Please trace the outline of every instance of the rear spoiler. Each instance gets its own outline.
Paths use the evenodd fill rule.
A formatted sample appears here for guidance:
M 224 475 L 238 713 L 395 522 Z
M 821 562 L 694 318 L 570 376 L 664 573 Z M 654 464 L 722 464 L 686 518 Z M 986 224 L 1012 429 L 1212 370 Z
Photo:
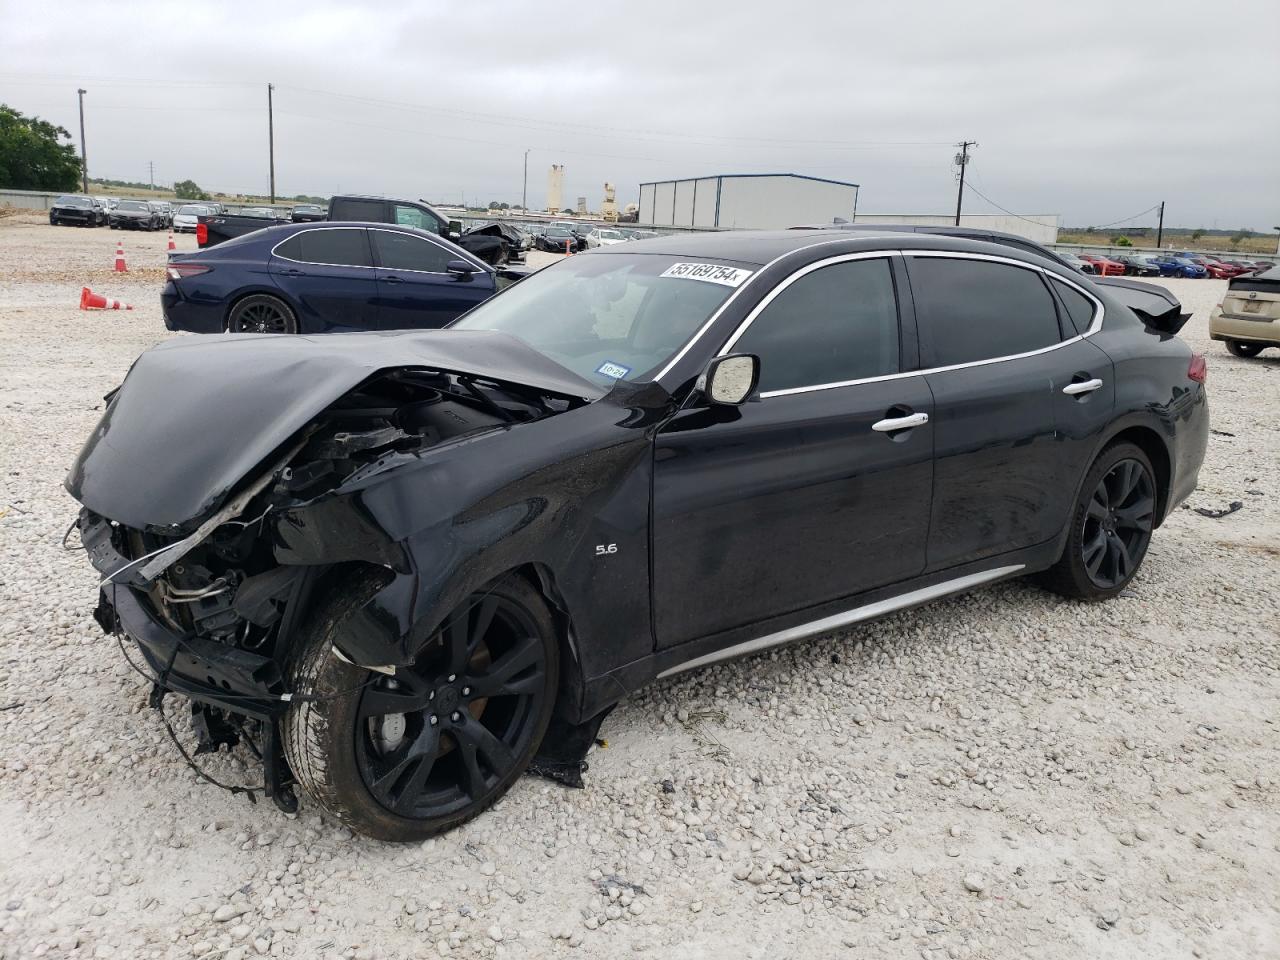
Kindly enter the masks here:
M 1190 318 L 1192 314 L 1182 312 L 1182 306 L 1175 296 L 1164 287 L 1120 277 L 1090 277 L 1094 285 L 1105 287 L 1114 298 L 1130 309 L 1147 328 L 1163 335 L 1176 335 Z

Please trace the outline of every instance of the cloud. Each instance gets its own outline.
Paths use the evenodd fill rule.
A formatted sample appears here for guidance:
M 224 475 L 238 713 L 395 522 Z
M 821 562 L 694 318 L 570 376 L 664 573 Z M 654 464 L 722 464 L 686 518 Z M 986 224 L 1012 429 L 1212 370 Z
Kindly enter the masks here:
M 90 167 L 92 174 L 141 181 L 151 160 L 161 181 L 190 178 L 216 190 L 267 190 L 266 83 L 275 83 L 277 182 L 280 194 L 362 191 L 443 200 L 520 200 L 524 151 L 529 148 L 529 202 L 543 203 L 549 164 L 566 166 L 565 196 L 598 204 L 605 180 L 616 183 L 623 201 L 636 199 L 640 181 L 723 172 L 792 171 L 862 183 L 859 208 L 868 212 L 942 212 L 954 206 L 953 142 L 977 139 L 971 173 L 980 191 L 1016 213 L 1061 213 L 1067 223 L 1106 223 L 1165 200 L 1172 224 L 1269 227 L 1280 222 L 1280 99 L 1270 96 L 1280 32 L 1268 2 L 1204 3 L 1118 4 L 1081 0 L 1069 5 L 919 0 L 898 4 L 797 0 L 787 4 L 598 3 L 562 5 L 474 2 L 466 4 L 196 3 L 141 3 L 130 7 L 131 39 L 149 45 L 148 56 L 126 65 L 106 54 L 124 36 L 111 4 L 73 2 L 0 9 L 0 101 L 76 129 L 76 85 L 85 86 Z M 73 36 L 87 39 L 101 55 L 73 62 L 57 54 Z M 992 211 L 978 195 L 968 196 L 967 211 Z

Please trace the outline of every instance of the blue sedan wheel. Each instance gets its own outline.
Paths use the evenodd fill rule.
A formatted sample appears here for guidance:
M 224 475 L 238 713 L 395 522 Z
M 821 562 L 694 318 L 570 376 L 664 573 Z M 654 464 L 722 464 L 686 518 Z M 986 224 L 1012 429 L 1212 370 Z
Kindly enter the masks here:
M 291 334 L 299 332 L 296 316 L 290 307 L 280 299 L 269 295 L 252 295 L 236 303 L 227 319 L 227 331 L 234 333 L 256 333 Z

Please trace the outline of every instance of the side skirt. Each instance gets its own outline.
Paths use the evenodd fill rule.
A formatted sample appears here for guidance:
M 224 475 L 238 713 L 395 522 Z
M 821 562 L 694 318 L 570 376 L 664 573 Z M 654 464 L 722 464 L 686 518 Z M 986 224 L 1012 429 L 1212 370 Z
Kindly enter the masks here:
M 821 634 L 970 589 L 977 586 L 1013 575 L 1025 569 L 1025 564 L 1012 564 L 984 571 L 977 572 L 864 605 L 734 645 L 667 668 L 658 674 L 658 678 L 663 678 L 718 662 Z

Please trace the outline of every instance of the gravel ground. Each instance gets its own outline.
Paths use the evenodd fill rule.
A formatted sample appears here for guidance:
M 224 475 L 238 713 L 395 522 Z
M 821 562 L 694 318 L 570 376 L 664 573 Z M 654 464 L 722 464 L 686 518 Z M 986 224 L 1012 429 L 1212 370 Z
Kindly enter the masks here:
M 1018 581 L 653 686 L 622 704 L 605 725 L 583 792 L 525 777 L 496 808 L 464 828 L 422 845 L 388 845 L 357 838 L 305 805 L 294 819 L 196 780 L 145 705 L 146 686 L 89 618 L 96 579 L 82 556 L 59 548 L 75 507 L 60 485 L 66 468 L 135 355 L 164 337 L 158 302 L 165 234 L 124 234 L 130 274 L 111 274 L 116 232 L 56 228 L 22 216 L 0 220 L 0 611 L 0 957 L 607 957 L 1256 958 L 1280 955 L 1280 356 L 1238 361 L 1207 340 L 1207 313 L 1225 289 L 1220 281 L 1167 281 L 1195 316 L 1183 335 L 1208 355 L 1215 431 L 1192 507 L 1245 506 L 1222 520 L 1179 510 L 1157 534 L 1140 577 L 1121 598 L 1101 606 L 1066 602 Z M 81 313 L 76 308 L 82 283 L 137 307 L 121 313 Z M 249 783 L 257 770 L 224 755 L 207 763 L 214 775 Z

